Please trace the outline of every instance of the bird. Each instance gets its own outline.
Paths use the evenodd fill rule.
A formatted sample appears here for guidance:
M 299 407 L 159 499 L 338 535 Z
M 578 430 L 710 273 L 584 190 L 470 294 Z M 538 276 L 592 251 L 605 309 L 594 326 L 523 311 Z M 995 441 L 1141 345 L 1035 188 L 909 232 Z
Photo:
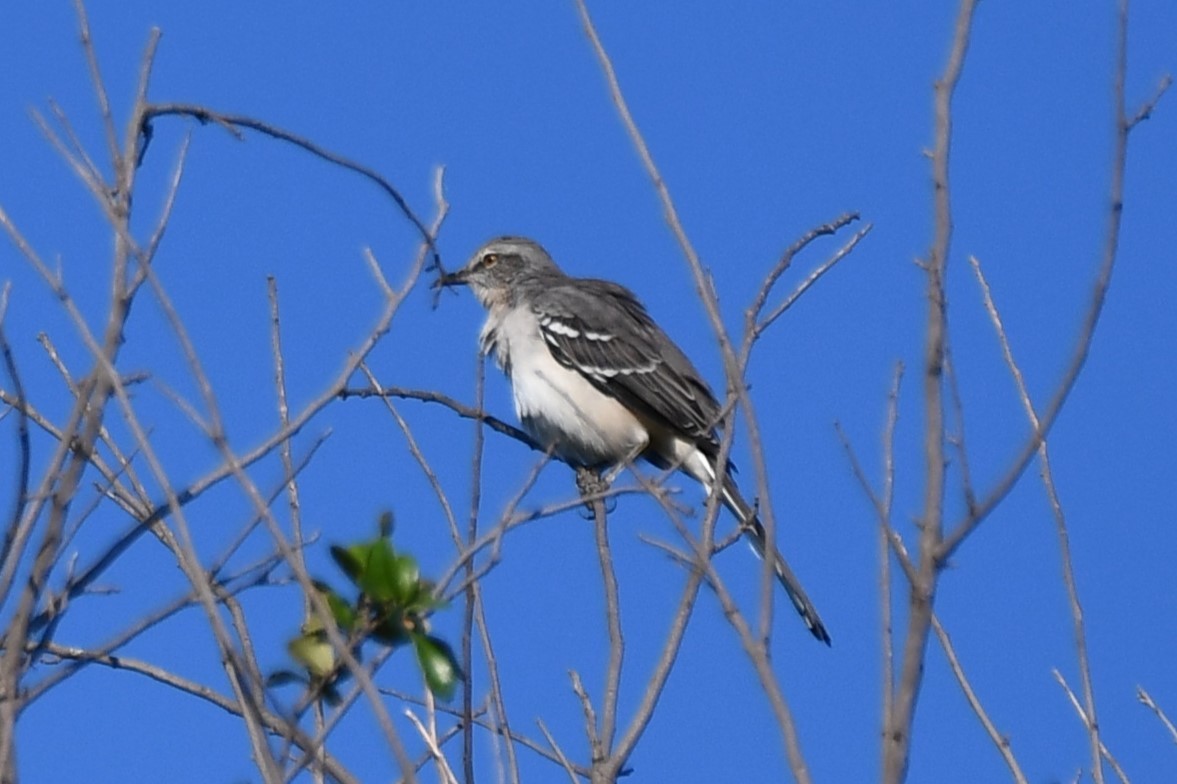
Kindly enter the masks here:
M 521 236 L 502 236 L 484 243 L 459 270 L 439 276 L 436 287 L 467 286 L 488 313 L 478 341 L 483 354 L 492 355 L 511 382 L 515 411 L 524 428 L 540 445 L 576 468 L 622 467 L 639 457 L 662 469 L 677 468 L 701 484 L 709 494 L 716 483 L 723 503 L 735 517 L 757 555 L 771 560 L 776 577 L 812 635 L 829 646 L 830 635 L 795 574 L 768 537 L 755 508 L 740 495 L 729 466 L 718 467 L 720 444 L 717 428 L 723 409 L 710 387 L 684 353 L 649 314 L 635 294 L 613 281 L 567 276 L 538 242 Z

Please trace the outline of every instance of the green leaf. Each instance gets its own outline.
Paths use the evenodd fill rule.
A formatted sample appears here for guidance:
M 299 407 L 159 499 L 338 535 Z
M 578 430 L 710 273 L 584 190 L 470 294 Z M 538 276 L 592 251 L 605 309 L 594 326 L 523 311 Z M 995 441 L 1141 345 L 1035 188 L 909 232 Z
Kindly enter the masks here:
M 358 585 L 360 577 L 363 571 L 363 558 L 354 552 L 354 548 L 347 548 L 337 545 L 331 545 L 330 550 L 331 556 L 339 567 L 352 582 Z
M 417 561 L 410 555 L 402 555 L 394 558 L 392 565 L 392 586 L 395 599 L 403 605 L 411 604 L 416 598 L 420 581 L 420 573 Z
M 458 681 L 464 677 L 450 646 L 439 638 L 422 634 L 413 634 L 412 637 L 418 662 L 430 690 L 437 696 L 447 700 L 452 697 Z
M 362 560 L 363 568 L 358 581 L 359 588 L 370 597 L 380 602 L 392 601 L 396 596 L 396 557 L 388 540 L 380 539 L 362 547 L 366 552 L 366 558 Z
M 436 610 L 448 608 L 449 603 L 434 593 L 436 586 L 432 581 L 425 579 L 420 579 L 413 596 L 407 603 L 408 609 L 421 614 L 427 614 Z
M 444 609 L 450 605 L 446 600 L 438 596 L 434 596 L 433 591 L 438 589 L 431 580 L 419 578 L 410 593 L 405 598 L 405 610 L 423 616 L 427 616 L 435 611 Z
M 287 647 L 290 654 L 299 664 L 303 666 L 312 677 L 319 678 L 324 678 L 334 670 L 335 664 L 335 652 L 323 631 L 312 631 L 300 635 L 289 642 Z
M 354 629 L 358 614 L 356 609 L 348 602 L 332 590 L 324 595 L 337 626 L 347 635 Z
M 354 629 L 359 611 L 328 584 L 322 581 L 313 581 L 314 588 L 326 601 L 337 626 L 346 633 L 350 633 Z M 303 628 L 304 632 L 321 630 L 323 626 L 313 609 Z

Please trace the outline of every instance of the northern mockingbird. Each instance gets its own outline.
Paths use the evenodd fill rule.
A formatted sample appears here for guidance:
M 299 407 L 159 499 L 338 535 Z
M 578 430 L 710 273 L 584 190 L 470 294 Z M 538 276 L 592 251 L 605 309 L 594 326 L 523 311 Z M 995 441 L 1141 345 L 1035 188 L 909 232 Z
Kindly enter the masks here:
M 561 271 L 541 245 L 524 237 L 503 237 L 488 242 L 458 271 L 441 277 L 440 286 L 468 285 L 489 314 L 479 337 L 483 352 L 493 354 L 511 381 L 516 412 L 524 427 L 537 441 L 574 466 L 597 467 L 622 464 L 640 456 L 662 469 L 678 467 L 710 491 L 718 480 L 724 505 L 735 515 L 758 555 L 771 558 L 777 577 L 813 636 L 829 645 L 830 638 L 816 610 L 785 560 L 770 542 L 754 508 L 742 498 L 727 468 L 716 466 L 720 444 L 716 431 L 722 408 L 710 388 L 684 354 L 650 316 L 632 292 L 617 284 L 602 280 L 571 277 Z

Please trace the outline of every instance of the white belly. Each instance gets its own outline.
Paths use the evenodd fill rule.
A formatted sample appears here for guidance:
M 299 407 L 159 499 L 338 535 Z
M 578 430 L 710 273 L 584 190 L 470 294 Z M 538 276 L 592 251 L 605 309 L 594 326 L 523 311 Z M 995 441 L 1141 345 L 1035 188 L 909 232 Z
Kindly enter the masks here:
M 498 355 L 501 365 L 505 356 L 510 355 L 510 374 L 517 416 L 528 431 L 539 442 L 570 462 L 591 466 L 618 462 L 634 455 L 635 450 L 649 442 L 646 429 L 637 418 L 613 398 L 599 391 L 582 375 L 561 365 L 555 360 L 540 333 L 538 324 L 531 312 L 516 312 L 503 318 L 493 313 L 486 327 L 495 329 Z

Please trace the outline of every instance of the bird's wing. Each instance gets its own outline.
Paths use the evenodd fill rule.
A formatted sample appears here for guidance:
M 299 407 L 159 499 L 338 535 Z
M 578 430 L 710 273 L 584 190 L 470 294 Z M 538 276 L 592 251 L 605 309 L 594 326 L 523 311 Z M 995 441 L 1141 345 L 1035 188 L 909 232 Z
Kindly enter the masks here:
M 554 358 L 563 366 L 576 370 L 603 392 L 617 399 L 632 410 L 642 414 L 705 447 L 716 445 L 714 430 L 721 409 L 713 393 L 686 356 L 652 320 L 636 297 L 622 286 L 606 281 L 571 278 L 562 278 L 538 289 L 530 300 L 544 338 Z

